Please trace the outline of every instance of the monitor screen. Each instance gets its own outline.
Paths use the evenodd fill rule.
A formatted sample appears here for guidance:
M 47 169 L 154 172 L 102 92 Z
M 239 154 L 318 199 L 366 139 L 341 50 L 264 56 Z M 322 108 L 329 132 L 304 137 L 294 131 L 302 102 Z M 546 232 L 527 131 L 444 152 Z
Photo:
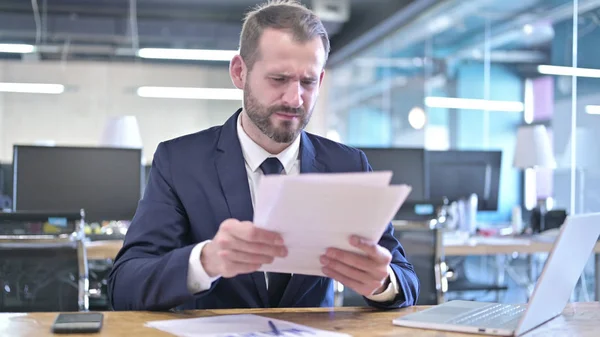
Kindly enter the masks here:
M 11 196 L 12 196 L 12 183 L 13 175 L 12 164 L 6 163 L 0 163 L 0 194 Z
M 135 149 L 88 147 L 56 147 L 15 145 L 13 157 L 14 169 L 13 207 L 14 211 L 63 211 L 72 212 L 84 209 L 86 222 L 94 222 L 108 220 L 131 220 L 141 197 L 142 175 L 141 150 Z
M 469 151 L 453 150 L 451 151 L 429 151 L 428 156 L 429 167 L 430 197 L 436 199 L 446 197 L 452 202 L 462 198 L 466 198 L 474 192 L 478 197 L 478 209 L 486 211 L 496 211 L 498 207 L 498 199 L 502 151 Z
M 0 211 L 8 210 L 12 210 L 12 176 L 13 178 L 12 169 L 12 164 L 0 163 Z
M 425 200 L 429 199 L 427 175 L 426 168 L 427 170 L 426 160 L 427 158 L 425 149 L 409 148 L 360 148 L 365 154 L 370 164 L 374 171 L 392 171 L 393 175 L 391 183 L 395 185 L 406 184 L 411 186 L 412 190 L 407 199 L 408 200 Z

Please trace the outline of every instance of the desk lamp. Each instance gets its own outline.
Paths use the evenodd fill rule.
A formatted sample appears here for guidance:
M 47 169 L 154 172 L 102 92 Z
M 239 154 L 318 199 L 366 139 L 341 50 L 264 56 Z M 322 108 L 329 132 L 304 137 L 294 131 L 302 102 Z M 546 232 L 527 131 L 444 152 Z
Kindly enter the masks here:
M 555 168 L 556 164 L 547 130 L 544 125 L 527 125 L 519 127 L 517 134 L 517 138 L 513 161 L 513 167 L 525 170 L 535 170 L 539 168 Z M 546 212 L 546 205 L 547 199 L 538 200 L 538 209 L 540 213 L 540 228 L 544 229 L 544 215 Z
M 114 116 L 107 119 L 100 141 L 100 146 L 123 148 L 143 149 L 143 144 L 136 116 Z M 145 160 L 143 154 L 141 164 L 145 166 Z
M 103 131 L 100 144 L 102 146 L 125 148 L 142 148 L 142 141 L 136 117 L 134 116 L 115 116 L 108 118 Z

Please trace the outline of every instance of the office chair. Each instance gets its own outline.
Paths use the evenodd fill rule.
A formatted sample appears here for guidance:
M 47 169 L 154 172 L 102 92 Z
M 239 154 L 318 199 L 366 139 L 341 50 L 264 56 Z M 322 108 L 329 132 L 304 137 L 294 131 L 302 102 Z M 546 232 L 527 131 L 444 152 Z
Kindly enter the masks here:
M 8 210 L 12 209 L 12 201 L 10 197 L 9 196 L 0 194 L 0 212 L 2 212 L 4 210 Z
M 458 260 L 458 263 L 452 263 L 452 261 L 448 261 L 449 267 L 448 271 L 451 276 L 447 280 L 448 287 L 447 292 L 448 297 L 452 297 L 454 299 L 460 299 L 471 300 L 480 299 L 480 295 L 472 295 L 474 296 L 466 299 L 465 295 L 470 293 L 477 292 L 491 293 L 495 294 L 495 302 L 500 302 L 500 295 L 508 290 L 508 286 L 504 284 L 500 284 L 476 281 L 471 280 L 467 275 L 465 264 L 465 258 L 461 257 L 453 257 L 453 260 Z
M 537 208 L 532 211 L 530 221 L 530 227 L 533 233 L 539 233 L 543 232 L 547 230 L 556 229 L 560 228 L 565 221 L 567 216 L 566 210 L 552 210 L 547 212 L 543 214 L 539 208 Z
M 412 264 L 419 279 L 420 289 L 417 305 L 435 305 L 443 302 L 447 284 L 445 278 L 445 265 L 443 253 L 442 234 L 438 229 L 430 229 L 426 227 L 408 225 L 395 227 L 394 236 L 399 240 L 405 251 L 407 260 Z M 342 302 L 341 306 L 367 306 L 366 302 L 362 296 L 347 287 L 343 289 Z
M 7 235 L 0 235 L 0 291 L 0 312 L 88 311 L 89 307 L 89 289 L 88 268 L 82 227 L 83 219 L 80 219 L 80 225 L 72 225 L 80 229 L 70 235 L 65 234 L 45 235 L 24 233 L 20 235 L 11 234 Z M 9 224 L 17 226 L 14 221 L 17 217 L 32 219 L 36 217 L 47 220 L 48 216 L 41 213 L 18 214 L 10 213 L 0 213 L 0 224 Z
M 3 287 L 0 297 L 0 311 L 5 312 L 73 311 L 86 310 L 87 298 L 81 283 L 86 282 L 85 270 L 80 262 L 78 243 L 69 241 L 63 242 L 58 241 L 44 242 L 39 241 L 22 243 L 13 240 L 0 240 L 0 281 Z

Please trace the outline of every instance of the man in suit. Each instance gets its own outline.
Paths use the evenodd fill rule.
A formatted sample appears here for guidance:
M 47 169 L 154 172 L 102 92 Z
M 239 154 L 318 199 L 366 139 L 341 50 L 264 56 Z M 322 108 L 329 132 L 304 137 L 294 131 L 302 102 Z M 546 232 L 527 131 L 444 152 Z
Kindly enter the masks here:
M 313 13 L 295 1 L 280 1 L 258 7 L 245 18 L 240 41 L 240 53 L 230 62 L 230 75 L 235 86 L 244 92 L 243 106 L 223 125 L 160 143 L 155 153 L 148 184 L 109 277 L 109 294 L 114 310 L 155 310 L 211 308 L 294 307 L 333 306 L 333 278 L 362 295 L 370 305 L 380 308 L 395 308 L 415 304 L 418 296 L 418 279 L 399 242 L 394 238 L 391 223 L 378 243 L 353 236 L 349 241 L 365 253 L 361 254 L 330 248 L 320 257 L 325 277 L 258 272 L 260 266 L 288 253 L 280 234 L 255 227 L 252 222 L 255 187 L 263 174 L 294 174 L 316 172 L 354 172 L 372 170 L 363 152 L 305 132 L 317 98 L 329 49 L 329 41 L 323 25 Z

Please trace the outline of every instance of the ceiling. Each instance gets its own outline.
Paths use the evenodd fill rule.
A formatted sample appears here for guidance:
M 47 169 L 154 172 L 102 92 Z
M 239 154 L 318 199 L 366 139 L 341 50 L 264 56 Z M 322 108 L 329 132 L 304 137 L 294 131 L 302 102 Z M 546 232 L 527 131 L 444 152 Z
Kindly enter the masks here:
M 237 50 L 242 17 L 248 9 L 262 2 L 254 0 L 68 0 L 0 0 L 0 43 L 17 43 L 36 44 L 38 52 L 26 55 L 0 54 L 3 58 L 20 58 L 78 60 L 135 60 L 135 50 L 145 47 Z M 350 17 L 323 15 L 323 21 L 330 35 L 333 54 L 371 28 L 414 1 L 412 0 L 302 0 L 310 9 L 319 4 L 348 2 Z
M 369 67 L 387 67 L 393 69 L 387 73 L 414 76 L 423 75 L 424 57 L 429 60 L 433 68 L 428 70 L 434 74 L 451 70 L 453 65 L 465 61 L 481 62 L 488 54 L 492 63 L 503 63 L 523 73 L 535 72 L 537 65 L 551 62 L 552 52 L 552 43 L 555 38 L 557 24 L 566 23 L 571 25 L 573 14 L 573 0 L 521 0 L 517 1 L 495 0 L 466 1 L 462 0 L 444 0 L 423 11 L 413 20 L 401 26 L 388 36 L 385 42 L 368 49 L 360 56 L 352 60 L 350 64 Z M 585 34 L 600 32 L 600 0 L 579 0 L 578 11 L 580 37 Z M 488 46 L 491 53 L 486 53 Z

